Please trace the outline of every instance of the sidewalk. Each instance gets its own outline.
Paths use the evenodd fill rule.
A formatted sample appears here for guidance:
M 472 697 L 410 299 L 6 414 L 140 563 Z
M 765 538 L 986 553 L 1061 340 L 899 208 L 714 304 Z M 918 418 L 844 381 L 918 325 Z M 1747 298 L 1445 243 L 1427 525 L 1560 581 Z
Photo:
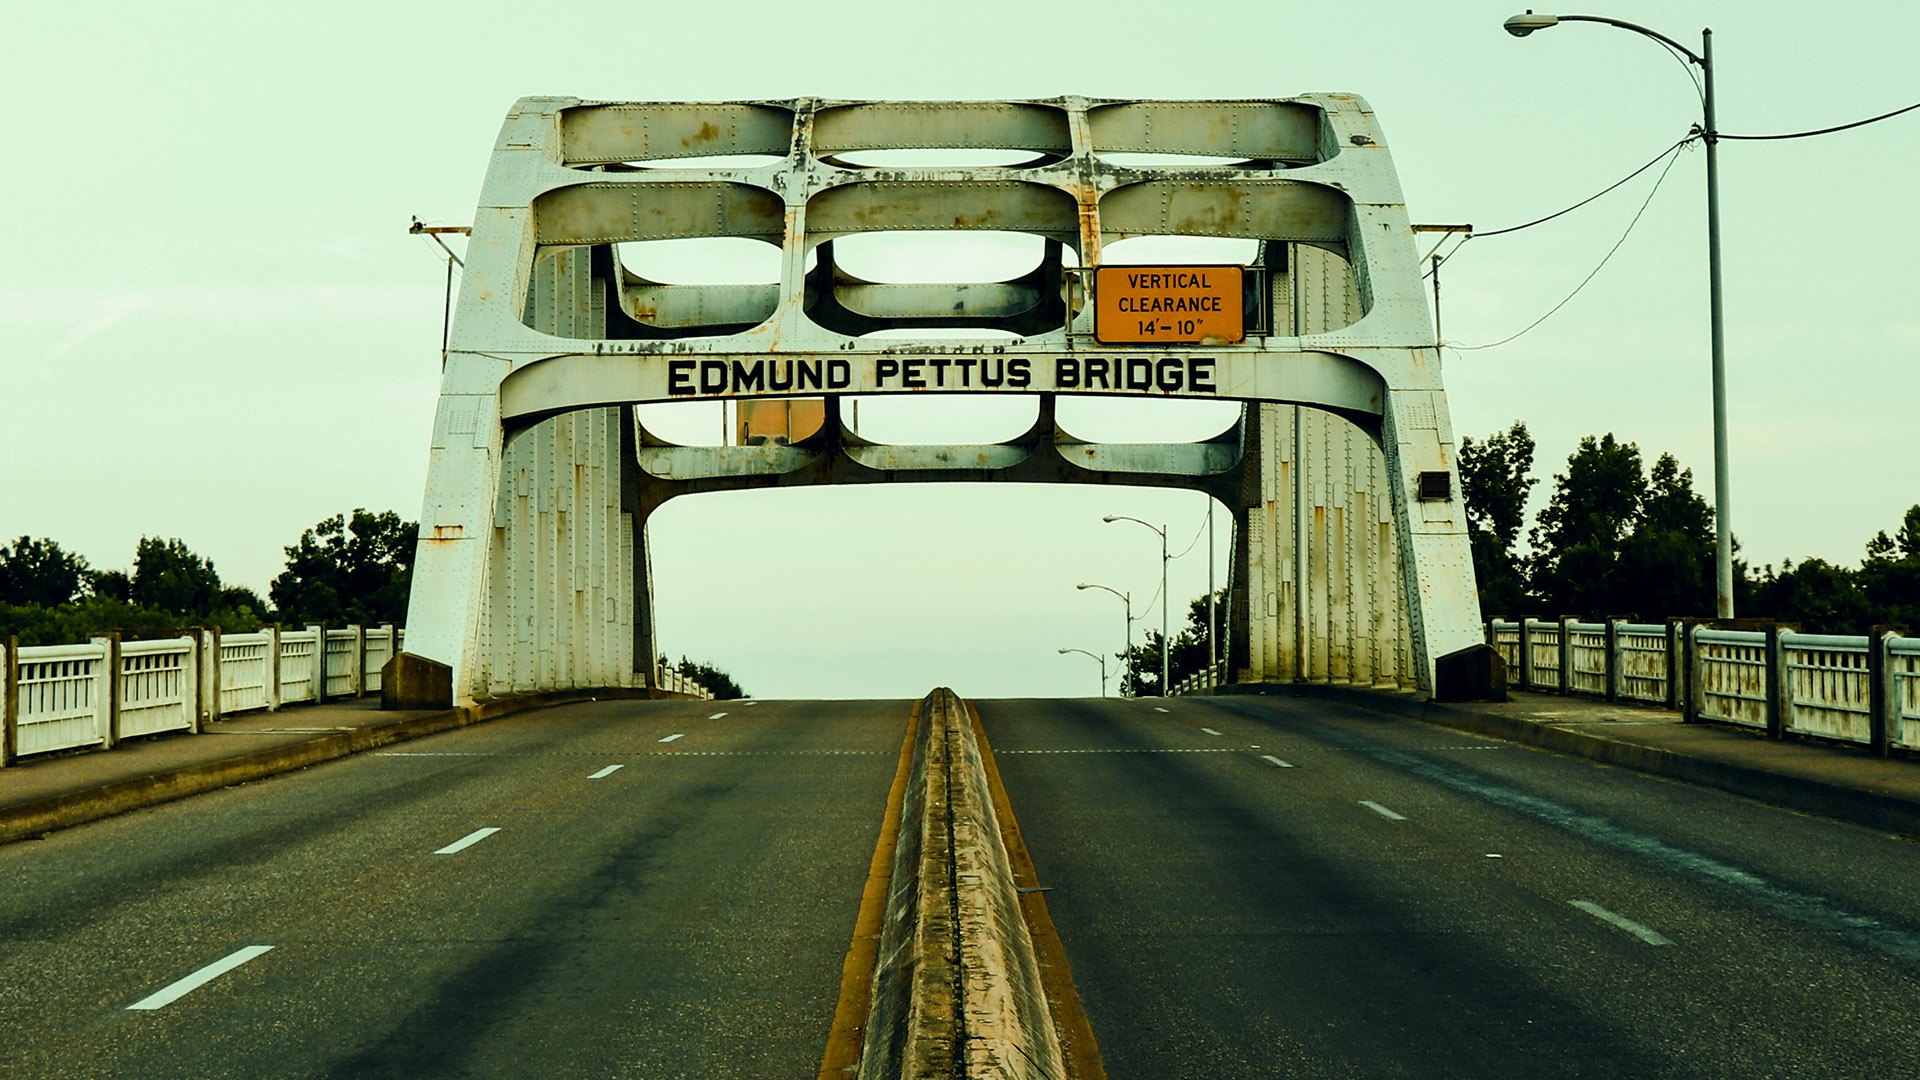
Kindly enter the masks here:
M 112 749 L 31 758 L 0 770 L 0 844 L 116 814 L 305 767 L 398 742 L 540 708 L 591 698 L 650 697 L 646 690 L 596 690 L 524 695 L 457 709 L 380 711 L 378 696 L 251 714 L 210 724 L 200 735 L 181 733 L 129 740 Z
M 1336 686 L 1297 686 L 1291 691 L 1480 735 L 1498 738 L 1726 791 L 1773 804 L 1904 835 L 1920 836 L 1920 759 L 1907 754 L 1877 759 L 1861 747 L 1802 739 L 1770 740 L 1763 733 L 1709 723 L 1685 724 L 1678 713 L 1654 707 L 1579 697 L 1511 691 L 1508 703 L 1440 704 L 1409 694 Z

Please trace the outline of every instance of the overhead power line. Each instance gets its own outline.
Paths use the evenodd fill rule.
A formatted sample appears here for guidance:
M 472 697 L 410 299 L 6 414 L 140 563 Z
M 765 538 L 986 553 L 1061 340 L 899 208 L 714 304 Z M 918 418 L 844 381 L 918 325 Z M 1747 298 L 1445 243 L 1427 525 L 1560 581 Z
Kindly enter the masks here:
M 1691 138 L 1675 144 L 1664 153 L 1671 158 L 1658 176 L 1642 205 L 1627 225 L 1621 236 L 1596 266 L 1566 297 L 1540 317 L 1516 333 L 1494 342 L 1473 346 L 1451 346 L 1457 351 L 1476 351 L 1501 346 L 1519 338 L 1545 321 L 1564 307 L 1593 280 L 1624 243 L 1645 212 L 1677 160 L 1679 151 Z
M 1817 136 L 1852 129 L 1886 120 L 1920 108 L 1920 102 L 1861 120 L 1827 127 L 1799 132 L 1773 134 L 1749 135 L 1718 133 L 1716 138 L 1726 140 L 1783 140 Z

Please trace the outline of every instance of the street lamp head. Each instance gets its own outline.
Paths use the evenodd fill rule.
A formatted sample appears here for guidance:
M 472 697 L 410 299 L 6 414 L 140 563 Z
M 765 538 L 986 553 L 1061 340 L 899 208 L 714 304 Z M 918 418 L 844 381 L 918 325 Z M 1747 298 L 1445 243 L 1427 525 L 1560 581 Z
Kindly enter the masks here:
M 1559 17 L 1552 15 L 1535 15 L 1530 8 L 1526 13 L 1509 17 L 1503 24 L 1506 31 L 1516 37 L 1524 37 L 1537 30 L 1559 25 Z
M 1067 648 L 1060 648 L 1056 651 L 1061 654 L 1066 654 L 1072 651 L 1074 651 Z
M 1120 519 L 1118 517 L 1111 515 L 1107 515 L 1102 518 L 1103 523 L 1112 523 Z
M 1092 586 L 1087 583 L 1080 583 L 1075 586 L 1077 590 L 1083 590 Z

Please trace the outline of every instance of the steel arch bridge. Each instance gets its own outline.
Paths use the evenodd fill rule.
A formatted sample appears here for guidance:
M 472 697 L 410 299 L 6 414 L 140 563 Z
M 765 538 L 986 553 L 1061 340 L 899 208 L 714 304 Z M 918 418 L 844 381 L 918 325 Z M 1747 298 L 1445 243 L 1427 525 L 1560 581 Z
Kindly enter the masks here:
M 783 485 L 980 480 L 1173 486 L 1204 491 L 1230 507 L 1236 523 L 1228 660 L 1232 682 L 1343 681 L 1434 687 L 1439 658 L 1483 646 L 1441 367 L 1397 178 L 1371 109 L 1352 94 L 1256 101 L 1173 100 L 612 102 L 526 97 L 510 110 L 493 152 L 469 242 L 437 407 L 410 612 L 409 653 L 448 667 L 455 700 L 507 692 L 654 683 L 657 678 L 645 520 L 679 494 Z M 984 231 L 1041 237 L 1043 256 L 1035 269 L 1006 281 L 908 284 L 863 280 L 836 258 L 835 243 L 867 233 Z M 1019 438 L 977 446 L 888 446 L 865 439 L 844 404 L 855 394 L 1018 394 L 1039 398 L 1038 421 Z M 1158 445 L 1089 443 L 1060 428 L 1053 407 L 1061 394 L 1241 402 L 1240 421 L 1208 442 Z M 818 427 L 750 446 L 677 446 L 646 428 L 633 406 L 656 402 L 820 399 Z M 619 244 L 719 236 L 777 247 L 780 279 L 764 285 L 691 285 L 650 280 L 621 264 Z M 1110 270 L 1104 248 L 1143 235 L 1257 240 L 1245 266 Z M 935 148 L 1011 164 L 926 165 Z

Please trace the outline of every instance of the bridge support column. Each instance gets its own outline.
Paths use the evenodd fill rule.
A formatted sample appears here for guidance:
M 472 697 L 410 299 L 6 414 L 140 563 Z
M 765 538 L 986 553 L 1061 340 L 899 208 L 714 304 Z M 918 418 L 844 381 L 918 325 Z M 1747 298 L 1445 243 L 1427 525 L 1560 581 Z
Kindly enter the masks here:
M 1470 545 L 1455 458 L 1455 446 L 1443 391 L 1437 389 L 1389 391 L 1380 440 L 1391 450 L 1386 455 L 1413 655 L 1413 666 L 1420 688 L 1436 693 L 1446 689 L 1435 685 L 1435 667 L 1440 658 L 1484 643 Z M 1438 356 L 1430 358 L 1437 370 Z

